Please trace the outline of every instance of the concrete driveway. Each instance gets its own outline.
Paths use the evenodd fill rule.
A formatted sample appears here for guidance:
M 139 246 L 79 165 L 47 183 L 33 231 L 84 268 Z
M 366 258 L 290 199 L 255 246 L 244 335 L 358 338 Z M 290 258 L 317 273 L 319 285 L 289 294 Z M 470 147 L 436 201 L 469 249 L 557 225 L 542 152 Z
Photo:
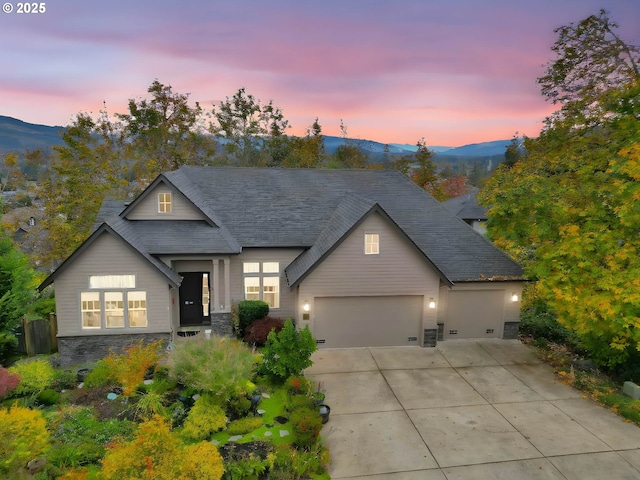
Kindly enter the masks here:
M 332 416 L 321 432 L 332 457 L 330 472 L 332 479 L 406 480 L 551 479 L 640 479 L 640 429 L 582 396 L 580 392 L 560 382 L 549 367 L 538 360 L 531 350 L 516 340 L 452 340 L 439 343 L 437 348 L 392 347 L 321 350 L 313 354 L 314 365 L 305 372 L 310 379 L 323 382 Z

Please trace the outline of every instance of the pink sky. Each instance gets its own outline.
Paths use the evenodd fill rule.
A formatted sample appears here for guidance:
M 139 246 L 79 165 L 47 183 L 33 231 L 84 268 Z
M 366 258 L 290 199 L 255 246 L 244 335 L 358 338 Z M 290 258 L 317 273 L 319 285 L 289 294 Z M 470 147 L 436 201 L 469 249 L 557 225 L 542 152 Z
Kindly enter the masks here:
M 512 137 L 515 132 L 537 137 L 544 118 L 555 109 L 540 94 L 535 79 L 544 73 L 544 64 L 553 57 L 550 48 L 555 40 L 554 28 L 596 14 L 605 2 L 611 18 L 620 24 L 619 34 L 630 43 L 640 44 L 640 1 L 636 0 L 438 0 L 325 0 L 318 2 L 299 0 L 227 0 L 178 2 L 139 0 L 98 2 L 61 0 L 46 2 L 45 14 L 0 13 L 0 113 L 33 123 L 67 125 L 78 111 L 97 113 L 105 100 L 109 112 L 125 112 L 128 99 L 143 97 L 154 78 L 173 87 L 174 92 L 185 93 L 208 110 L 242 87 L 265 103 L 272 99 L 291 123 L 290 135 L 301 135 L 317 116 L 325 134 L 338 136 L 341 118 L 348 127 L 349 136 L 389 143 L 413 143 L 424 136 L 428 144 L 453 146 Z

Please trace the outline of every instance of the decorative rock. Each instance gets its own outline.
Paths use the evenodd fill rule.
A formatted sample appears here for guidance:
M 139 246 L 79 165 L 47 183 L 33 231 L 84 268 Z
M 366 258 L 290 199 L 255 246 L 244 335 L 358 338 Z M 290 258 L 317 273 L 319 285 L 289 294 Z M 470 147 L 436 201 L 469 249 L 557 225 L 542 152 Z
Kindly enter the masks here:
M 148 385 L 152 384 L 155 381 L 152 379 L 148 379 L 143 381 L 143 384 Z
M 33 475 L 37 473 L 43 469 L 46 464 L 46 458 L 42 457 L 38 458 L 33 459 L 27 463 L 27 467 L 29 474 Z
M 191 398 L 195 401 L 197 401 L 200 397 L 200 395 L 198 394 L 194 394 Z
M 270 431 L 266 431 L 264 434 L 264 436 L 270 437 L 271 435 L 272 437 L 272 432 Z
M 117 398 L 117 394 L 112 392 L 111 392 L 107 394 L 107 399 L 111 400 L 115 400 Z
M 82 389 L 84 386 L 84 382 L 80 382 L 82 383 L 79 383 L 77 387 L 78 389 Z
M 266 410 L 260 409 L 259 410 L 258 408 L 257 413 L 260 415 L 264 414 L 265 412 L 266 414 Z
M 220 442 L 218 440 L 214 439 L 210 441 L 212 442 L 211 443 L 215 446 L 217 446 Z
M 623 394 L 627 395 L 633 399 L 640 399 L 640 386 L 639 386 L 633 382 L 629 381 L 625 381 L 623 385 Z
M 235 435 L 231 437 L 230 436 L 229 441 L 234 442 L 244 437 L 241 435 Z
M 280 433 L 280 437 L 284 437 L 289 435 L 289 432 L 286 430 L 280 430 L 279 433 Z
M 266 393 L 262 393 L 262 397 L 265 398 L 269 399 L 270 397 L 270 395 Z

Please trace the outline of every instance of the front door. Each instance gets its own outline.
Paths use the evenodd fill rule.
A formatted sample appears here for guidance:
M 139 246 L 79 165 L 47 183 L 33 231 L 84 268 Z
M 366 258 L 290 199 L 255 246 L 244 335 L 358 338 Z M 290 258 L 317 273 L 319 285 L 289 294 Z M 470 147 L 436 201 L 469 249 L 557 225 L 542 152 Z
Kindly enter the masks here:
M 179 290 L 180 308 L 180 325 L 200 325 L 204 323 L 205 317 L 208 321 L 209 312 L 208 295 L 209 297 L 208 273 L 202 272 L 187 272 L 179 274 L 183 277 Z

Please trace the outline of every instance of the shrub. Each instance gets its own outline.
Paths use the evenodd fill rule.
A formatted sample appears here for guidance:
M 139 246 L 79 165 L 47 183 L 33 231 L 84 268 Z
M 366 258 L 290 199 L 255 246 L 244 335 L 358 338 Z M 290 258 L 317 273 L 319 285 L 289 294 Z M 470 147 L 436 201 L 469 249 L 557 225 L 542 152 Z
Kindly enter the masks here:
M 111 354 L 103 360 L 108 367 L 114 374 L 118 382 L 123 388 L 123 395 L 128 396 L 134 393 L 137 386 L 142 383 L 147 372 L 151 368 L 156 366 L 161 358 L 160 349 L 162 344 L 162 340 L 161 340 L 144 345 L 142 341 L 125 349 L 122 354 Z
M 182 432 L 183 437 L 188 440 L 197 441 L 208 439 L 213 433 L 224 428 L 226 425 L 227 420 L 224 412 L 218 403 L 218 401 L 212 394 L 205 394 L 198 398 L 188 414 Z
M 89 372 L 84 381 L 84 388 L 96 388 L 117 383 L 117 379 L 114 372 L 111 369 L 108 363 L 102 360 L 97 363 L 95 368 Z
M 0 399 L 11 394 L 17 387 L 21 380 L 20 376 L 16 373 L 9 372 L 6 368 L 0 367 Z
M 308 448 L 315 444 L 322 427 L 322 419 L 317 410 L 306 408 L 295 409 L 291 414 L 290 418 L 295 436 L 295 440 L 294 443 L 298 446 L 305 448 Z
M 246 391 L 239 388 L 232 394 L 231 394 L 226 403 L 226 409 L 228 414 L 230 418 L 235 419 L 243 417 L 250 411 L 251 407 L 251 401 L 248 397 Z
M 11 333 L 7 332 L 0 332 L 0 363 L 1 363 L 8 358 L 18 344 L 17 337 Z
M 565 343 L 571 345 L 575 345 L 577 341 L 576 335 L 558 322 L 557 317 L 544 302 L 538 301 L 522 310 L 519 329 L 521 334 L 526 335 L 530 335 L 536 339 L 541 338 L 545 339 L 550 342 L 559 343 Z
M 147 420 L 155 415 L 159 415 L 163 417 L 166 415 L 166 410 L 165 405 L 166 401 L 163 394 L 152 390 L 139 396 L 137 401 L 133 406 L 134 417 L 141 420 Z
M 251 453 L 247 456 L 232 459 L 227 461 L 223 480 L 258 480 L 262 474 L 266 471 L 269 462 L 260 458 Z
M 217 394 L 225 401 L 238 389 L 244 389 L 253 372 L 254 358 L 249 348 L 241 342 L 213 335 L 210 340 L 202 338 L 190 339 L 184 342 L 178 343 L 170 355 L 169 361 L 172 377 L 182 383 L 198 390 Z
M 19 374 L 21 381 L 14 392 L 18 395 L 23 395 L 36 393 L 52 385 L 56 376 L 55 371 L 48 361 L 41 359 L 22 361 L 9 368 L 10 373 Z
M 295 395 L 290 398 L 286 409 L 290 412 L 300 409 L 314 409 L 315 405 L 312 398 L 308 396 L 304 395 Z
M 243 435 L 247 433 L 251 432 L 262 426 L 263 422 L 262 417 L 246 417 L 230 422 L 226 430 L 229 435 Z
M 133 433 L 135 429 L 135 424 L 127 420 L 110 419 L 103 421 L 98 420 L 91 408 L 74 406 L 64 407 L 53 415 L 49 420 L 49 426 L 54 442 L 69 445 L 79 445 L 89 443 L 103 447 L 117 437 L 125 440 L 133 438 Z M 104 452 L 103 448 L 100 458 Z
M 245 330 L 245 334 L 243 338 L 243 341 L 249 344 L 253 344 L 257 346 L 263 346 L 266 342 L 269 334 L 272 330 L 276 333 L 282 330 L 283 326 L 282 320 L 278 318 L 269 317 L 266 317 L 253 321 Z
M 285 387 L 290 395 L 307 395 L 311 392 L 312 386 L 311 382 L 305 377 L 301 375 L 294 375 L 289 377 L 285 383 Z
M 238 307 L 240 330 L 243 335 L 247 327 L 254 321 L 267 316 L 269 312 L 269 306 L 266 302 L 259 300 L 246 300 L 239 302 Z
M 55 369 L 55 377 L 53 383 L 51 387 L 58 391 L 73 388 L 76 383 L 76 375 L 69 370 Z
M 48 447 L 49 437 L 46 427 L 46 423 L 40 411 L 13 405 L 9 410 L 5 409 L 0 409 L 0 456 L 0 473 L 7 475 L 2 478 L 16 478 L 26 463 L 30 460 L 44 453 Z
M 171 433 L 168 423 L 157 416 L 141 424 L 133 440 L 129 442 L 116 444 L 108 450 L 103 461 L 103 469 L 98 478 L 105 480 L 119 480 L 125 478 L 135 478 L 171 480 L 175 479 L 194 480 L 204 479 L 219 480 L 223 473 L 224 469 L 221 457 L 215 446 L 208 442 L 203 442 L 198 444 L 185 447 L 178 437 Z
M 52 389 L 44 389 L 37 394 L 36 399 L 39 405 L 49 406 L 54 405 L 60 401 L 60 394 Z
M 258 372 L 268 376 L 273 380 L 281 383 L 293 375 L 298 375 L 305 369 L 313 364 L 310 357 L 318 348 L 307 325 L 302 330 L 297 331 L 291 319 L 287 319 L 283 328 L 278 334 L 271 332 L 263 350 L 263 362 L 258 368 Z

